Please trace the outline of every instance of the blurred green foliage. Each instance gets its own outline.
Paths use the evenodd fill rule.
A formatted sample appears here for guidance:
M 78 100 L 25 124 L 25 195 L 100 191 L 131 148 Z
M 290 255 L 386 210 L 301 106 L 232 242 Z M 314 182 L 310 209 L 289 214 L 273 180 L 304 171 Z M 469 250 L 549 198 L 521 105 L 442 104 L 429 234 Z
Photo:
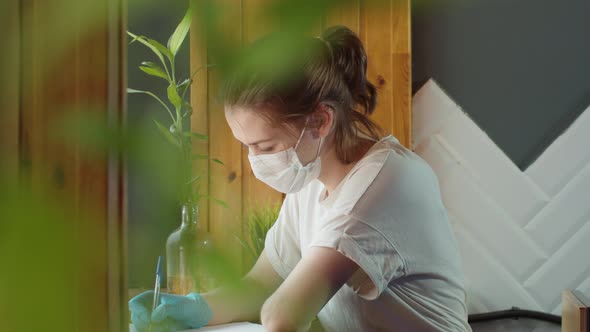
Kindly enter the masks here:
M 88 277 L 105 272 L 104 227 L 98 217 L 106 211 L 96 211 L 97 206 L 80 206 L 73 194 L 58 190 L 52 180 L 53 170 L 41 164 L 36 171 L 44 181 L 32 184 L 23 168 L 19 179 L 12 176 L 4 169 L 0 169 L 0 261 L 3 267 L 0 276 L 0 329 L 7 331 L 78 331 L 81 323 L 91 321 L 88 313 L 105 311 L 104 305 L 94 299 L 94 295 L 106 291 L 104 283 L 88 281 Z M 205 138 L 198 135 L 185 136 L 186 125 L 183 116 L 191 111 L 183 97 L 191 81 L 187 74 L 179 80 L 174 76 L 174 56 L 186 36 L 186 25 L 181 24 L 164 50 L 159 45 L 156 49 L 163 54 L 162 65 L 147 61 L 140 66 L 145 73 L 168 82 L 167 96 L 174 109 L 169 109 L 173 130 L 168 126 L 154 127 L 153 120 L 115 124 L 104 116 L 104 106 L 83 100 L 73 105 L 66 103 L 60 107 L 67 116 L 47 124 L 51 135 L 43 138 L 64 144 L 88 160 L 102 163 L 107 154 L 116 153 L 124 160 L 147 166 L 137 176 L 147 183 L 154 196 L 178 198 L 178 187 L 187 182 L 186 174 L 179 174 L 177 165 L 183 165 L 183 156 L 170 149 L 169 143 L 160 137 L 165 131 L 173 135 L 172 141 L 187 143 L 189 138 Z M 240 52 L 241 40 L 236 40 L 227 27 L 227 1 L 191 1 L 192 15 L 207 41 L 209 61 L 223 78 L 229 67 L 275 68 L 279 74 L 288 72 L 292 63 L 297 61 L 297 44 L 288 36 L 308 33 L 319 26 L 325 13 L 335 6 L 346 6 L 356 1 L 348 0 L 275 0 L 264 7 L 260 15 L 284 32 L 285 37 L 257 54 L 250 54 L 246 57 Z M 51 0 L 19 3 L 20 23 L 17 30 L 4 31 L 3 45 L 7 49 L 19 49 L 27 55 L 43 59 L 36 71 L 44 84 L 35 85 L 40 88 L 55 78 L 46 77 L 83 36 L 105 28 L 105 11 L 115 11 L 120 2 L 113 0 L 110 8 L 99 1 Z M 261 251 L 264 235 L 275 218 L 276 208 L 269 207 L 249 220 L 250 251 L 253 257 Z M 234 263 L 222 249 L 208 263 L 223 281 L 230 282 L 240 274 Z M 133 5 L 129 15 L 141 15 L 160 6 L 166 6 L 166 2 L 151 0 L 129 0 Z M 14 13 L 5 9 L 16 0 L 0 1 L 0 21 L 5 21 Z M 20 49 L 24 42 L 33 36 L 44 36 L 43 42 L 27 43 L 32 49 Z M 20 82 L 3 78 L 0 89 L 32 79 L 22 76 Z M 26 100 L 33 91 L 21 91 L 21 99 Z M 31 167 L 20 159 L 22 167 Z M 148 39 L 138 38 L 137 42 L 143 43 Z
M 8 331 L 76 331 L 79 322 L 92 321 L 91 313 L 100 310 L 98 302 L 85 300 L 78 295 L 80 291 L 88 290 L 90 296 L 97 293 L 84 286 L 83 282 L 93 273 L 101 270 L 100 250 L 101 246 L 100 239 L 95 236 L 101 232 L 98 223 L 88 217 L 81 217 L 72 210 L 73 202 L 67 197 L 50 189 L 48 185 L 38 185 L 35 191 L 19 186 L 14 178 L 10 179 L 0 174 L 0 256 L 2 268 L 0 275 L 0 330 Z

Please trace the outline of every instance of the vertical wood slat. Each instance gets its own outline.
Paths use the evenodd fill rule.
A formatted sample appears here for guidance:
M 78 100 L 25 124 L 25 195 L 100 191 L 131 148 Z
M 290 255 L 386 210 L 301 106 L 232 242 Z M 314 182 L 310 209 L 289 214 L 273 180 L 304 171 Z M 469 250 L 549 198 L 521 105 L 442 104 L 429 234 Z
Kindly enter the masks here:
M 380 125 L 388 132 L 392 132 L 393 113 L 392 92 L 393 88 L 392 83 L 393 78 L 392 67 L 391 46 L 392 34 L 390 2 L 380 2 L 378 5 L 362 2 L 360 35 L 365 47 L 368 58 L 367 78 L 376 86 L 378 95 L 378 102 L 375 112 L 371 118 Z
M 208 82 L 208 78 L 210 70 L 208 67 L 206 35 L 202 22 L 196 15 L 198 8 L 191 0 L 191 5 L 193 9 L 193 18 L 191 22 L 190 32 L 189 36 L 190 40 L 190 69 L 191 74 L 198 70 L 194 78 L 190 91 L 190 101 L 193 112 L 191 119 L 191 131 L 206 135 L 210 135 L 209 127 L 208 94 L 209 89 Z M 201 193 L 209 194 L 209 164 L 207 160 L 195 159 L 192 164 L 192 168 L 196 175 L 201 175 L 201 180 L 199 183 Z M 207 141 L 197 140 L 192 140 L 192 154 L 209 155 L 209 146 L 211 139 Z M 199 209 L 200 217 L 209 232 L 211 229 L 209 222 L 209 202 L 205 200 L 200 205 Z
M 19 123 L 20 93 L 20 43 L 20 1 L 7 1 L 4 5 L 4 13 L 0 14 L 0 29 L 5 32 L 7 37 L 6 46 L 4 49 L 4 60 L 0 64 L 0 72 L 2 72 L 2 79 L 0 87 L 0 100 L 2 100 L 3 108 L 0 114 L 0 170 L 9 178 L 17 178 L 18 170 Z
M 248 148 L 244 147 L 242 150 L 242 167 L 243 185 L 242 194 L 243 208 L 241 220 L 242 226 L 242 235 L 247 239 L 249 238 L 248 233 L 247 221 L 249 216 L 256 211 L 262 209 L 267 206 L 271 206 L 278 204 L 282 201 L 283 195 L 266 185 L 255 177 L 249 163 L 248 156 Z M 272 30 L 272 24 L 269 19 L 265 14 L 265 7 L 271 2 L 268 0 L 242 0 L 242 35 L 243 37 L 242 44 L 248 44 Z M 252 262 L 252 258 L 244 250 L 243 259 L 245 269 L 250 268 Z
M 410 0 L 390 0 L 391 4 L 392 32 L 392 77 L 393 107 L 392 111 L 393 115 L 392 132 L 404 146 L 411 148 L 412 137 L 411 86 L 412 81 L 411 74 L 411 7 Z
M 39 87 L 39 62 L 34 60 L 34 55 L 30 52 L 24 52 L 21 56 L 21 69 L 22 107 L 20 116 L 22 125 L 19 135 L 21 139 L 19 147 L 19 158 L 22 164 L 21 173 L 25 185 L 30 184 L 31 188 L 34 189 L 35 183 L 39 183 L 40 178 L 35 171 L 37 166 L 42 159 L 40 155 L 41 137 L 41 129 L 38 125 L 44 121 L 37 118 L 40 116 L 38 111 L 40 103 L 39 100 L 43 98 L 41 89 Z M 21 32 L 21 49 L 39 49 L 39 47 L 33 48 L 35 44 L 38 44 L 38 37 L 33 34 L 30 27 L 38 26 L 38 16 L 36 8 L 36 3 L 32 1 L 24 1 L 22 6 L 23 10 L 21 19 L 23 27 L 29 27 Z
M 115 245 L 119 243 L 119 232 L 111 227 L 111 223 L 120 224 L 120 220 L 108 220 L 111 199 L 119 200 L 119 197 L 109 197 L 109 173 L 107 156 L 94 156 L 87 153 L 84 148 L 77 145 L 53 152 L 53 162 L 57 167 L 62 168 L 65 181 L 64 192 L 75 192 L 77 224 L 80 233 L 92 227 L 94 233 L 95 239 L 105 239 L 95 241 L 93 253 L 81 253 L 81 265 L 85 268 L 79 271 L 78 286 L 81 292 L 86 292 L 94 301 L 95 309 L 99 309 L 97 317 L 78 322 L 81 329 L 89 331 L 109 330 L 109 325 L 118 323 L 109 321 L 110 310 L 120 309 L 122 299 L 114 300 L 120 307 L 109 308 L 109 293 L 115 285 L 109 284 L 109 265 L 119 263 L 109 261 L 109 250 L 118 251 Z M 121 82 L 109 80 L 108 74 L 109 68 L 107 56 L 109 51 L 107 5 L 104 1 L 101 5 L 71 4 L 72 13 L 65 15 L 76 23 L 77 32 L 73 36 L 59 62 L 51 66 L 51 71 L 47 78 L 54 77 L 63 72 L 67 73 L 61 80 L 60 91 L 52 91 L 56 98 L 53 103 L 54 107 L 50 112 L 52 118 L 57 119 L 61 116 L 70 114 L 59 109 L 64 106 L 71 106 L 74 112 L 83 117 L 90 116 L 97 121 L 108 123 L 109 102 L 108 97 L 109 85 L 122 90 Z M 89 27 L 83 18 L 88 16 L 90 9 L 97 26 Z M 86 318 L 89 314 L 85 311 L 83 294 L 80 294 L 80 315 Z M 95 259 L 94 263 L 82 262 L 91 257 Z M 93 227 L 96 222 L 100 222 L 102 227 Z M 70 67 L 69 63 L 75 63 L 74 68 Z M 121 110 L 115 107 L 114 112 Z
M 109 332 L 123 332 L 128 330 L 128 323 L 127 290 L 128 284 L 127 235 L 127 182 L 126 163 L 122 154 L 118 151 L 110 150 L 108 155 L 107 176 L 107 270 L 107 328 Z M 107 87 L 107 114 L 109 127 L 117 129 L 124 126 L 127 118 L 125 89 L 127 85 L 126 69 L 127 57 L 126 29 L 127 25 L 127 4 L 119 0 L 108 0 L 107 5 L 107 70 L 106 81 L 110 83 Z
M 210 201 L 209 206 L 210 228 L 211 234 L 218 248 L 222 248 L 237 265 L 241 265 L 241 250 L 238 242 L 234 236 L 241 236 L 242 228 L 241 218 L 242 212 L 242 160 L 240 143 L 234 139 L 230 129 L 225 120 L 223 105 L 219 104 L 216 97 L 218 92 L 219 77 L 217 71 L 213 70 L 209 74 L 208 82 L 209 88 L 209 151 L 210 156 L 222 160 L 225 165 L 210 163 L 209 167 L 210 175 L 210 194 L 214 197 L 221 199 L 227 203 L 228 209 Z M 220 27 L 221 33 L 229 42 L 236 43 L 241 40 L 241 6 L 235 6 L 235 0 L 222 0 L 218 1 L 224 13 Z
M 256 178 L 251 170 L 248 158 L 248 149 L 244 148 L 242 153 L 243 167 L 243 207 L 244 205 L 242 222 L 245 222 L 250 214 L 257 210 L 262 208 L 267 205 L 271 205 L 279 203 L 282 199 L 283 195 L 268 186 Z M 270 0 L 242 0 L 243 12 L 242 18 L 243 22 L 242 26 L 243 32 L 243 44 L 248 44 L 272 30 L 272 26 L 265 14 L 264 8 L 269 4 Z
M 326 14 L 325 23 L 324 29 L 331 26 L 338 25 L 342 25 L 346 26 L 356 33 L 360 35 L 360 12 L 361 0 L 352 0 L 348 1 L 348 5 L 344 6 L 339 6 L 330 11 Z

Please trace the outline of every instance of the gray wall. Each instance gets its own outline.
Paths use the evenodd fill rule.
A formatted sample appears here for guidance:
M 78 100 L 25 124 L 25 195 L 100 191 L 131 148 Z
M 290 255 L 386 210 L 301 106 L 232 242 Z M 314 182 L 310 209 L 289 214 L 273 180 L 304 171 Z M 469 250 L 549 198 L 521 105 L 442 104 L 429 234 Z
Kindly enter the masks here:
M 590 103 L 590 0 L 446 0 L 442 1 L 417 1 L 413 2 L 412 33 L 413 73 L 414 88 L 418 87 L 432 76 L 439 84 L 515 163 L 523 170 L 534 161 L 555 138 L 567 128 Z

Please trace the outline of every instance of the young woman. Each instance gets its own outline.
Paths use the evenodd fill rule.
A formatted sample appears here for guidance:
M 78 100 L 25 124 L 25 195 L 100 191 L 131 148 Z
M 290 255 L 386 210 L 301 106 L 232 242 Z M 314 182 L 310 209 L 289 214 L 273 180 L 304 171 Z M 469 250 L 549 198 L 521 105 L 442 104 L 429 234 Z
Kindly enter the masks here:
M 471 331 L 466 319 L 465 294 L 459 252 L 441 198 L 437 178 L 428 165 L 414 153 L 403 147 L 394 136 L 382 136 L 379 128 L 369 118 L 376 105 L 376 89 L 366 78 L 367 56 L 359 38 L 347 28 L 339 26 L 327 29 L 319 38 L 305 38 L 295 41 L 298 46 L 286 79 L 275 70 L 238 70 L 224 85 L 225 116 L 234 136 L 248 148 L 251 167 L 256 177 L 275 189 L 287 194 L 276 222 L 267 235 L 264 251 L 252 269 L 241 281 L 239 287 L 221 288 L 208 293 L 183 296 L 163 295 L 160 306 L 151 314 L 151 293 L 147 292 L 129 301 L 133 321 L 141 330 L 150 324 L 175 329 L 259 319 L 268 331 L 305 331 L 316 315 L 326 331 Z M 250 49 L 265 49 L 276 37 L 269 36 L 253 44 Z

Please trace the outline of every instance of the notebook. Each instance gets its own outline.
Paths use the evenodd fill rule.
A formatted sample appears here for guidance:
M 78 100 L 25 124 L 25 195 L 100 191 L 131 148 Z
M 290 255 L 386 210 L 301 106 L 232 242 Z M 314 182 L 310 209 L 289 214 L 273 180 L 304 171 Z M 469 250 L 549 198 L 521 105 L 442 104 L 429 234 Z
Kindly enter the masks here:
M 246 322 L 240 322 L 236 323 L 232 323 L 213 326 L 209 326 L 198 329 L 185 330 L 182 332 L 204 332 L 208 331 L 215 332 L 263 332 L 265 331 L 262 325 Z M 130 332 L 137 332 L 133 325 L 130 323 Z

